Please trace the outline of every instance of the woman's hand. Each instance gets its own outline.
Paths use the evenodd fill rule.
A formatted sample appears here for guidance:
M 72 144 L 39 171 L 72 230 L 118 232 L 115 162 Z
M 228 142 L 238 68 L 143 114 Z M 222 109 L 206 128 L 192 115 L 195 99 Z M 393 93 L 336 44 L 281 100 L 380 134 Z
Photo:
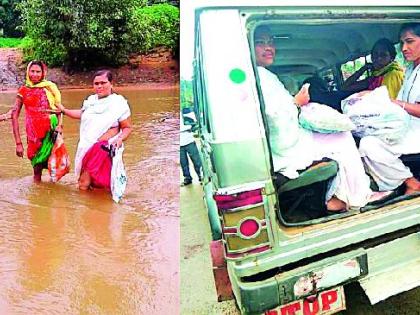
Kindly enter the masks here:
M 66 108 L 60 103 L 56 104 L 56 105 L 59 111 L 63 113 Z
M 123 143 L 123 138 L 122 140 L 121 133 L 119 136 L 115 138 L 111 141 L 109 141 L 109 144 L 115 146 L 116 148 L 120 148 L 121 147 Z
M 12 115 L 13 109 L 10 109 L 9 111 L 5 113 L 0 115 L 0 121 L 4 121 L 12 118 Z
M 63 126 L 59 124 L 55 129 L 56 132 L 60 134 L 61 134 L 63 130 Z
M 307 105 L 310 99 L 309 92 L 309 84 L 307 83 L 303 85 L 299 92 L 295 95 L 294 100 L 296 105 L 301 106 Z
M 16 146 L 16 155 L 19 157 L 23 157 L 24 151 L 22 143 L 17 143 Z
M 403 101 L 397 100 L 396 99 L 391 101 L 402 108 L 402 109 L 407 110 L 406 108 L 408 104 L 408 103 Z

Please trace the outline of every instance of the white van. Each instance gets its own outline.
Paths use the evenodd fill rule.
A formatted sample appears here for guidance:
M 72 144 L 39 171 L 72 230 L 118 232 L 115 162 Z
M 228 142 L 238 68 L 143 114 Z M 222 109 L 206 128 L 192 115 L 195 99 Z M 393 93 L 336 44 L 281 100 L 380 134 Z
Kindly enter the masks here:
M 357 280 L 373 303 L 418 286 L 420 282 L 420 199 L 401 195 L 380 205 L 369 206 L 341 214 L 327 215 L 322 212 L 319 191 L 337 171 L 337 163 L 326 161 L 300 174 L 299 179 L 282 182 L 274 171 L 264 108 L 256 67 L 253 45 L 255 27 L 265 24 L 272 29 L 278 56 L 270 70 L 276 74 L 291 93 L 295 94 L 305 80 L 315 75 L 323 80 L 331 92 L 340 90 L 343 83 L 343 65 L 360 60 L 368 60 L 373 43 L 380 38 L 387 38 L 397 45 L 399 29 L 404 22 L 420 22 L 420 7 L 343 7 L 319 7 L 267 6 L 261 5 L 242 7 L 233 4 L 229 7 L 204 7 L 196 10 L 195 27 L 194 91 L 196 109 L 200 127 L 201 150 L 204 172 L 204 193 L 213 235 L 212 256 L 224 255 L 224 263 L 215 263 L 215 272 L 217 279 L 226 267 L 238 306 L 243 314 L 331 314 L 345 308 L 343 285 Z M 300 204 L 293 192 L 299 189 L 307 194 Z M 220 292 L 228 290 L 228 284 L 215 283 Z M 299 205 L 290 213 L 294 199 Z M 307 207 L 312 207 L 310 213 L 318 213 L 314 216 L 308 215 Z

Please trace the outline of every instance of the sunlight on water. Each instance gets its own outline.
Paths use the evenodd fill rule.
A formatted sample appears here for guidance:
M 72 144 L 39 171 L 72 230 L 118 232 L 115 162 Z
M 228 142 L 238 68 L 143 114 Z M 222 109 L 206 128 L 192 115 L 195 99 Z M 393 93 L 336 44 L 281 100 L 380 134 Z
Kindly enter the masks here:
M 32 182 L 32 170 L 29 160 L 16 157 L 10 121 L 0 123 L 1 144 L 0 149 L 0 250 L 0 314 L 149 314 L 174 312 L 174 306 L 179 304 L 178 290 L 179 234 L 178 194 L 179 176 L 178 154 L 179 106 L 178 89 L 146 90 L 124 88 L 118 91 L 130 101 L 134 130 L 126 144 L 124 160 L 129 180 L 125 197 L 119 205 L 113 203 L 109 193 L 103 191 L 79 192 L 77 188 L 77 180 L 73 173 L 68 174 L 56 184 L 50 183 L 46 170 L 43 176 L 43 182 L 37 185 Z M 65 143 L 73 161 L 77 143 L 79 123 L 66 117 L 64 121 L 64 135 Z M 63 105 L 77 109 L 88 94 L 89 90 L 63 90 Z M 15 93 L 0 93 L 0 112 L 6 112 L 13 102 Z M 23 123 L 23 112 L 19 121 Z M 21 123 L 21 134 L 25 133 Z

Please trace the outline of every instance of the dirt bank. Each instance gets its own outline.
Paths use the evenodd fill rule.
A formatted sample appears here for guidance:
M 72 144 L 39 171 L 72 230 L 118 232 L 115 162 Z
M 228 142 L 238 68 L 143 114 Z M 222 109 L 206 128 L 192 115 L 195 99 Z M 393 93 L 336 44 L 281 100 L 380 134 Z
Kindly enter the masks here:
M 145 87 L 159 88 L 159 87 L 179 84 L 179 69 L 178 62 L 172 59 L 169 53 L 163 50 L 158 50 L 152 54 L 145 56 L 133 56 L 130 60 L 130 64 L 117 68 L 111 68 L 115 78 L 115 86 L 128 86 L 137 85 Z M 10 90 L 15 89 L 22 84 L 25 74 L 26 65 L 22 60 L 23 58 L 21 49 L 13 48 L 0 48 L 0 78 L 1 90 Z M 94 71 L 78 72 L 71 74 L 67 74 L 60 68 L 51 68 L 48 72 L 48 79 L 56 83 L 62 89 L 84 88 L 91 87 L 91 82 Z

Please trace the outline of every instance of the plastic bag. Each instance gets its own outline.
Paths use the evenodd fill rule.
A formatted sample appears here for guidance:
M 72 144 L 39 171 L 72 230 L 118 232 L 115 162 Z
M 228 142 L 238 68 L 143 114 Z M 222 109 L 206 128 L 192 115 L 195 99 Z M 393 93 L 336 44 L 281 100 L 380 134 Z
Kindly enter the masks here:
M 341 102 L 343 113 L 347 115 L 356 126 L 352 133 L 356 136 L 360 138 L 371 135 L 376 136 L 385 142 L 392 144 L 398 143 L 404 136 L 409 128 L 410 118 L 409 114 L 402 108 L 391 101 L 386 86 L 381 86 L 372 91 L 367 93 L 363 92 L 354 94 L 350 96 Z
M 111 180 L 111 187 L 112 199 L 117 203 L 120 201 L 125 191 L 126 186 L 127 182 L 127 178 L 124 166 L 122 157 L 124 149 L 123 145 L 119 148 L 115 148 L 115 154 L 112 159 Z
M 58 132 L 55 142 L 48 160 L 48 169 L 52 182 L 56 182 L 60 180 L 65 174 L 69 173 L 70 169 L 70 158 L 67 150 L 64 144 L 62 135 Z
M 342 114 L 336 110 L 326 105 L 321 104 L 312 102 L 306 105 L 301 107 L 301 112 L 299 116 L 299 124 L 304 128 L 313 131 L 323 133 L 333 133 L 354 130 L 356 127 L 352 122 L 347 116 Z

